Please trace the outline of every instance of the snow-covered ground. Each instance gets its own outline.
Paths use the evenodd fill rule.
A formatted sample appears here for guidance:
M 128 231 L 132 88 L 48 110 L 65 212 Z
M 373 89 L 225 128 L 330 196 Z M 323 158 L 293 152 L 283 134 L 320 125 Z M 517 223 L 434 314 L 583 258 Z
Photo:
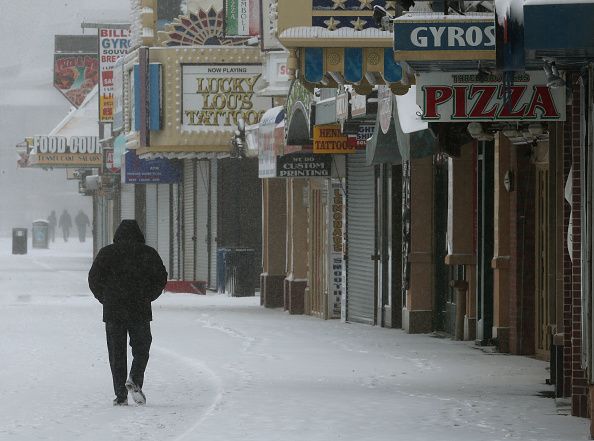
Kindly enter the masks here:
M 222 295 L 204 296 L 165 294 L 154 305 L 153 346 L 145 380 L 146 406 L 111 407 L 113 397 L 100 306 L 87 290 L 86 275 L 91 262 L 91 243 L 55 242 L 50 250 L 32 250 L 25 256 L 11 256 L 9 239 L 0 239 L 0 440 L 119 441 L 244 441 L 425 440 L 438 441 L 527 440 L 550 441 L 587 439 L 589 420 L 560 415 L 553 399 L 538 396 L 551 388 L 544 384 L 546 364 L 529 358 L 485 353 L 467 343 L 407 334 L 400 331 L 287 315 L 281 311 L 261 309 L 258 298 L 232 298 Z

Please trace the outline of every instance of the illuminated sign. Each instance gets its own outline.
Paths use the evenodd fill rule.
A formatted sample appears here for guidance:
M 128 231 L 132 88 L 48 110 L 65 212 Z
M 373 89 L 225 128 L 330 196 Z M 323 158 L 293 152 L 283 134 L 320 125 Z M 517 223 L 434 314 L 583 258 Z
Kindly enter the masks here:
M 184 65 L 182 71 L 183 81 L 182 130 L 195 131 L 223 127 L 237 127 L 239 119 L 243 119 L 246 125 L 257 124 L 266 110 L 270 109 L 270 98 L 256 96 L 255 91 L 259 89 L 262 69 L 260 65 Z

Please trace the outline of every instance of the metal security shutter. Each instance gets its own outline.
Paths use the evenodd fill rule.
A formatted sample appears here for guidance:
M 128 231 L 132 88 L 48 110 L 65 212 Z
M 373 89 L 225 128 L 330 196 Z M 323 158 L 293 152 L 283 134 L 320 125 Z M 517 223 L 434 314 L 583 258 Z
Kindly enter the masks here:
M 150 246 L 156 249 L 158 240 L 157 203 L 157 184 L 146 184 L 146 194 L 145 235 L 145 243 Z
M 121 205 L 120 210 L 121 220 L 128 219 L 135 219 L 135 186 L 132 184 L 121 184 Z
M 157 189 L 157 245 L 156 249 L 161 257 L 166 268 L 169 274 L 171 272 L 170 265 L 171 256 L 170 255 L 170 186 L 167 184 L 158 184 Z
M 209 195 L 210 171 L 210 161 L 199 160 L 196 165 L 196 254 L 196 280 L 204 281 L 208 281 L 209 271 L 209 262 L 210 258 L 209 253 L 208 233 L 209 219 Z
M 170 192 L 171 203 L 170 208 L 171 230 L 170 228 L 171 240 L 170 247 L 172 260 L 170 279 L 181 280 L 181 263 L 180 258 L 182 251 L 182 232 L 181 228 L 182 224 L 181 197 L 182 186 L 178 184 L 172 184 Z
M 375 222 L 374 209 L 375 187 L 374 168 L 365 165 L 365 150 L 347 157 L 347 242 L 348 246 L 347 273 L 347 321 L 374 324 L 374 266 L 371 256 L 375 254 Z
M 211 242 L 209 287 L 212 289 L 216 290 L 217 258 L 217 238 L 218 204 L 218 160 L 211 160 L 211 177 L 210 215 L 210 242 Z
M 183 222 L 182 227 L 183 235 L 183 279 L 188 281 L 195 280 L 194 270 L 195 254 L 195 246 L 194 197 L 195 193 L 194 184 L 194 160 L 184 160 L 183 167 Z

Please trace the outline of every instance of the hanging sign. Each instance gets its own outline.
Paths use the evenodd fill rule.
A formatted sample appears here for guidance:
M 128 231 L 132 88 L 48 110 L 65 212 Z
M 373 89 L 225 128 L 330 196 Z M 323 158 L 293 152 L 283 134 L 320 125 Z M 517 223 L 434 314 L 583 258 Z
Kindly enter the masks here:
M 109 122 L 113 121 L 115 112 L 114 93 L 114 74 L 116 64 L 119 58 L 127 54 L 130 43 L 130 32 L 126 29 L 117 29 L 101 28 L 99 31 L 99 56 L 100 68 L 99 91 L 99 120 L 102 122 Z
M 54 86 L 69 100 L 71 104 L 78 108 L 83 102 L 87 96 L 98 83 L 99 61 L 96 54 L 63 54 L 61 53 L 54 56 Z
M 343 299 L 345 295 L 345 283 L 346 279 L 345 275 L 344 248 L 345 212 L 345 199 L 343 189 L 343 183 L 338 179 L 332 179 L 331 185 L 329 182 L 330 192 L 329 200 L 327 205 L 328 209 L 328 237 L 331 237 L 331 243 L 329 247 L 328 272 L 328 285 L 330 289 L 330 294 L 328 297 L 328 318 L 341 318 L 341 314 Z
M 122 175 L 122 183 L 141 184 L 149 184 L 153 183 L 164 184 L 179 183 L 181 178 L 181 169 L 179 163 L 165 158 L 153 159 L 143 159 L 139 158 L 134 150 L 129 150 L 123 155 L 122 168 L 124 172 Z
M 303 154 L 296 154 L 286 155 L 277 157 L 277 163 L 276 170 L 278 178 L 300 178 L 323 177 L 330 177 L 332 160 L 330 156 L 325 155 Z
M 30 145 L 29 162 L 30 166 L 47 168 L 89 167 L 101 167 L 103 163 L 103 156 L 102 149 L 98 141 L 98 137 L 92 136 L 75 136 L 68 138 L 61 136 L 36 136 L 29 139 Z
M 387 86 L 378 86 L 378 117 L 381 129 L 384 134 L 388 133 L 392 119 L 393 95 L 391 89 Z
M 420 19 L 411 14 L 400 17 L 394 20 L 394 48 L 396 60 L 441 60 L 448 59 L 461 60 L 494 59 L 496 46 L 495 29 L 495 23 L 493 17 L 465 16 L 458 16 L 454 19 L 450 16 L 439 15 L 434 18 L 427 17 Z
M 357 145 L 357 136 L 349 136 L 342 134 L 341 129 L 339 124 L 329 124 L 327 125 L 318 125 L 314 126 L 313 148 L 313 153 L 320 154 L 347 154 L 355 152 Z
M 423 120 L 443 122 L 498 121 L 564 121 L 566 117 L 565 110 L 565 88 L 548 88 L 544 71 L 519 73 L 514 76 L 513 85 L 509 87 L 507 95 L 509 101 L 505 102 L 506 92 L 500 75 L 493 75 L 486 79 L 477 79 L 477 75 L 466 73 L 433 73 L 419 74 L 417 78 L 417 102 L 421 107 Z

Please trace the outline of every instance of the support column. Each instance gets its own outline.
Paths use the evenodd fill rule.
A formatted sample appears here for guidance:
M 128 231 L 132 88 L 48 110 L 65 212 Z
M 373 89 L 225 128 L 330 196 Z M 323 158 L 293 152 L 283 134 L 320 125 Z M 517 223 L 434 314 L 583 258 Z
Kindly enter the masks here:
M 456 317 L 456 321 L 463 322 L 463 340 L 472 340 L 476 339 L 476 302 L 475 289 L 476 259 L 474 247 L 475 202 L 474 164 L 474 142 L 461 147 L 461 153 L 459 157 L 450 159 L 448 182 L 448 254 L 445 259 L 446 265 L 465 265 L 465 282 L 467 287 L 463 301 L 466 307 L 462 313 L 464 317 Z
M 282 307 L 284 303 L 284 284 L 286 264 L 286 244 L 287 220 L 286 185 L 285 180 L 273 179 L 262 179 L 263 230 L 262 235 L 263 259 L 262 257 L 263 271 L 260 277 L 261 295 L 261 304 L 267 308 Z
M 493 294 L 494 310 L 492 336 L 497 342 L 498 349 L 502 352 L 509 352 L 509 299 L 511 286 L 509 282 L 510 278 L 510 245 L 509 241 L 510 235 L 510 193 L 505 187 L 506 174 L 511 173 L 511 143 L 503 134 L 497 133 L 495 141 L 494 168 L 494 254 L 491 264 L 493 271 Z
M 287 259 L 287 276 L 284 281 L 284 305 L 286 310 L 291 314 L 304 314 L 305 289 L 307 284 L 307 261 L 308 257 L 307 250 L 307 231 L 308 221 L 304 193 L 307 187 L 307 180 L 303 179 L 289 179 L 287 183 L 287 247 L 286 251 Z
M 428 157 L 411 161 L 410 181 L 411 195 L 410 209 L 411 231 L 411 239 L 409 261 L 411 266 L 409 287 L 406 297 L 406 304 L 403 310 L 403 328 L 409 333 L 428 333 L 433 330 L 432 319 L 433 312 L 434 282 L 433 217 L 433 192 L 434 180 L 433 157 Z

